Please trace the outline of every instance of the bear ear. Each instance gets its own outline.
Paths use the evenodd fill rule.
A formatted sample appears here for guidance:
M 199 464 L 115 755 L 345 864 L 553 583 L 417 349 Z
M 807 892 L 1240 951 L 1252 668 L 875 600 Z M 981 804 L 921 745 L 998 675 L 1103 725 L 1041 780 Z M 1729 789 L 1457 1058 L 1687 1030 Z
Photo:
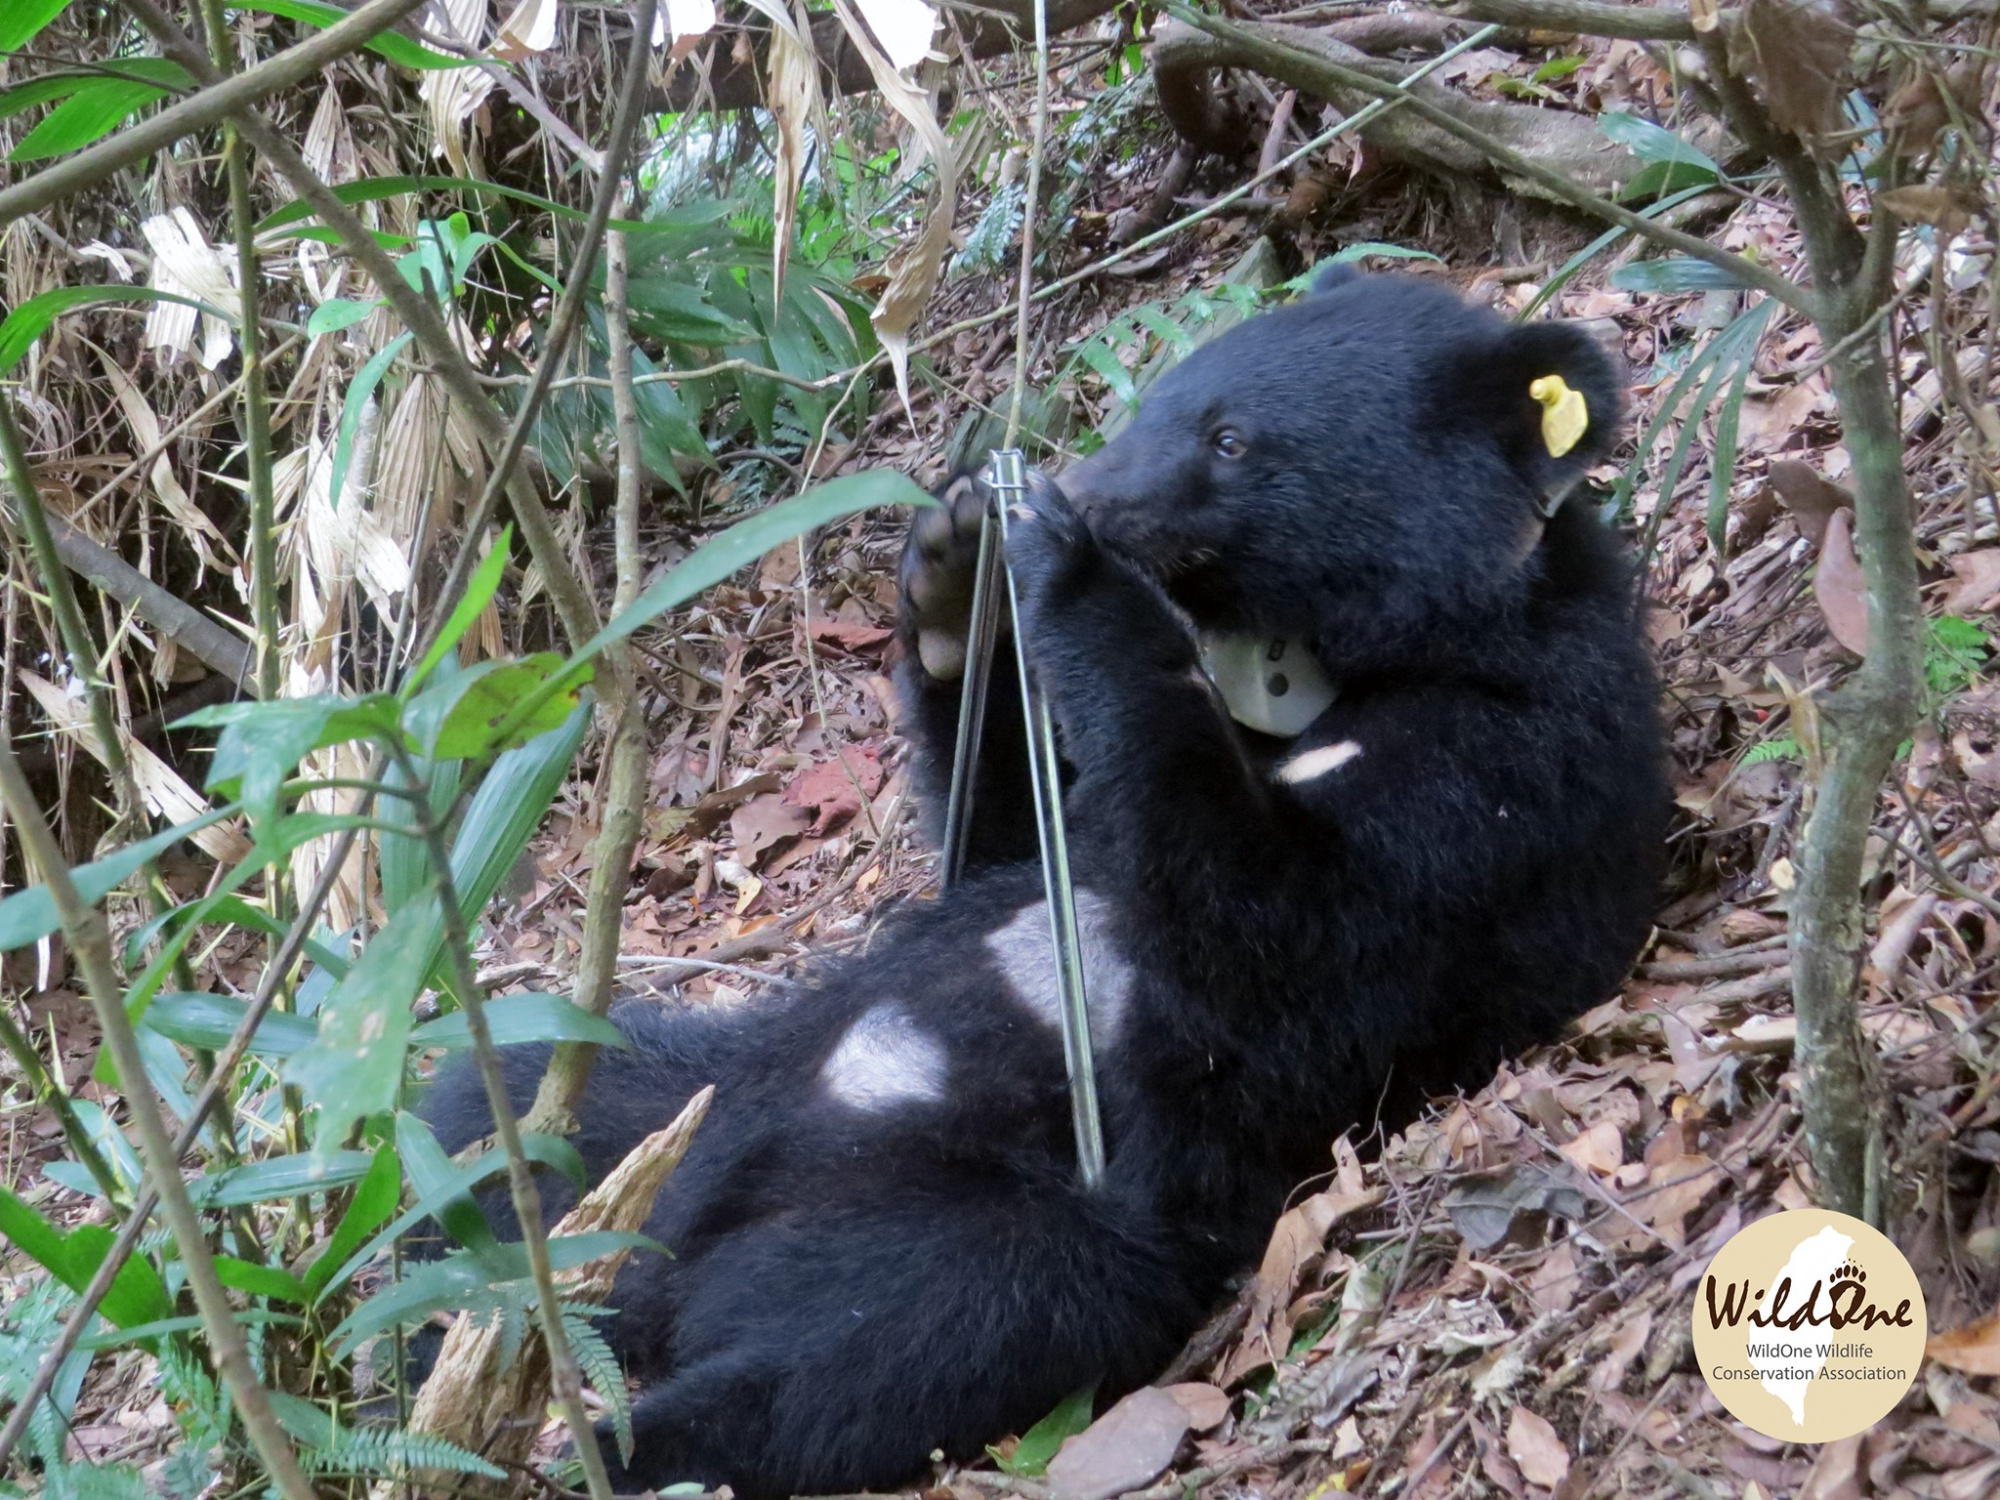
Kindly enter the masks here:
M 1550 514 L 1587 467 L 1612 451 L 1622 430 L 1624 403 L 1619 363 L 1583 326 L 1573 322 L 1538 322 L 1508 328 L 1481 358 L 1469 394 L 1474 411 L 1493 427 L 1504 452 L 1533 484 Z

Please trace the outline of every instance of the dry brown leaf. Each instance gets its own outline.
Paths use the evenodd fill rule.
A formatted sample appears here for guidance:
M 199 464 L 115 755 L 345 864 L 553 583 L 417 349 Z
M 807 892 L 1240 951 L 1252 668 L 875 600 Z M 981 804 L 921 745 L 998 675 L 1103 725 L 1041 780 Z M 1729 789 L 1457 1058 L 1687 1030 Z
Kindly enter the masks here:
M 1186 1412 L 1191 1430 L 1205 1432 L 1219 1425 L 1229 1415 L 1231 1400 L 1228 1394 L 1216 1386 L 1199 1381 L 1165 1386 L 1164 1390 L 1178 1402 Z
M 1047 1473 L 1054 1500 L 1105 1500 L 1145 1485 L 1169 1466 L 1190 1426 L 1189 1412 L 1168 1392 L 1156 1387 L 1142 1387 L 1126 1396 L 1083 1432 L 1068 1438 L 1048 1465 Z
M 156 290 L 204 302 L 219 309 L 232 310 L 237 302 L 229 258 L 208 242 L 191 210 L 181 205 L 170 212 L 148 218 L 139 226 L 155 256 L 151 284 Z M 205 369 L 215 370 L 235 347 L 232 324 L 226 319 L 176 303 L 161 302 L 149 308 L 143 340 L 144 347 L 162 349 L 168 363 L 182 353 L 191 353 Z M 200 342 L 193 340 L 197 321 L 200 326 Z
M 1244 1374 L 1280 1358 L 1289 1342 L 1291 1327 L 1285 1312 L 1304 1267 L 1322 1251 L 1327 1234 L 1342 1216 L 1380 1201 L 1382 1190 L 1376 1189 L 1357 1195 L 1329 1192 L 1313 1195 L 1285 1213 L 1275 1227 L 1257 1273 L 1244 1332 L 1218 1383 L 1228 1387 Z
M 1562 1440 L 1548 1421 L 1525 1407 L 1516 1406 L 1510 1415 L 1506 1436 L 1507 1453 L 1529 1483 L 1553 1490 L 1569 1472 L 1570 1457 Z
M 1986 1376 L 2000 1376 L 2000 1307 L 1986 1316 L 1959 1328 L 1930 1336 L 1925 1352 L 1933 1361 L 1968 1374 Z
M 185 823 L 211 810 L 209 801 L 198 793 L 158 754 L 128 733 L 121 721 L 116 728 L 138 794 L 148 811 L 169 824 Z M 101 763 L 106 759 L 82 698 L 68 695 L 54 683 L 31 670 L 22 669 L 18 677 L 53 725 L 74 737 L 90 755 Z M 211 825 L 191 835 L 191 841 L 222 864 L 234 864 L 248 855 L 253 847 L 236 820 Z
M 1775 125 L 1806 138 L 1834 133 L 1842 129 L 1842 79 L 1854 38 L 1853 29 L 1831 12 L 1807 0 L 1750 0 L 1730 41 L 1731 60 L 1757 82 Z
M 732 813 L 730 820 L 739 860 L 747 866 L 754 865 L 762 855 L 780 843 L 805 832 L 812 826 L 813 818 L 803 808 L 785 803 L 780 797 L 766 795 L 745 802 Z
M 1771 485 L 1780 500 L 1791 514 L 1798 529 L 1816 550 L 1821 547 L 1828 519 L 1838 509 L 1852 510 L 1853 498 L 1847 491 L 1827 480 L 1808 464 L 1795 460 L 1781 460 L 1770 464 L 1768 474 Z
M 956 157 L 939 126 L 931 96 L 902 77 L 872 38 L 847 0 L 835 0 L 836 12 L 886 101 L 908 122 L 936 170 L 938 195 L 914 243 L 895 261 L 889 282 L 870 318 L 882 347 L 890 356 L 905 414 L 913 424 L 908 379 L 910 332 L 936 284 L 950 237 L 956 201 Z
M 217 557 L 210 547 L 211 540 L 220 546 L 224 560 L 232 564 L 236 559 L 222 532 L 194 502 L 175 475 L 167 451 L 161 451 L 148 470 L 153 492 L 173 519 L 182 538 L 192 547 L 202 568 L 217 566 Z M 126 371 L 111 357 L 101 354 L 101 362 L 137 446 L 144 452 L 161 447 L 162 427 L 157 415 Z
M 773 304 L 782 303 L 806 155 L 806 125 L 819 111 L 818 68 L 808 24 L 773 24 L 768 56 L 769 78 L 767 101 L 777 127 L 773 175 L 774 211 Z
M 1852 545 L 1850 511 L 1837 509 L 1828 520 L 1814 581 L 1815 595 L 1830 632 L 1841 646 L 1858 655 L 1865 655 L 1868 641 L 1868 608 L 1863 575 Z
M 476 66 L 425 72 L 418 90 L 429 116 L 435 153 L 445 156 L 459 176 L 480 176 L 474 153 L 468 151 L 467 123 L 495 86 L 493 78 Z M 429 24 L 448 40 L 456 41 L 469 49 L 478 49 L 487 16 L 487 0 L 436 0 L 425 12 Z
M 807 766 L 785 789 L 780 800 L 789 807 L 817 810 L 810 827 L 814 837 L 823 837 L 860 811 L 863 799 L 874 797 L 884 779 L 877 746 L 844 748 L 834 759 Z
M 1559 1148 L 1561 1154 L 1582 1168 L 1607 1176 L 1616 1171 L 1625 1162 L 1622 1137 L 1616 1125 L 1608 1121 L 1599 1121 L 1579 1133 L 1576 1137 Z
M 1947 561 L 1956 578 L 1947 588 L 1940 602 L 1945 613 L 1959 615 L 1991 610 L 2000 602 L 2000 548 L 1985 548 L 1955 555 Z
M 1861 1500 L 1865 1492 L 1859 1474 L 1862 1444 L 1862 1434 L 1825 1443 L 1818 1452 L 1813 1465 L 1798 1493 L 1798 1500 Z
M 1906 220 L 1927 223 L 1938 227 L 1947 238 L 1955 236 L 1966 227 L 1979 208 L 1978 197 L 1942 184 L 1920 183 L 1888 190 L 1877 195 L 1876 204 Z
M 549 50 L 555 43 L 559 14 L 559 0 L 522 0 L 501 25 L 489 49 L 495 58 L 508 62 L 518 62 L 534 54 Z

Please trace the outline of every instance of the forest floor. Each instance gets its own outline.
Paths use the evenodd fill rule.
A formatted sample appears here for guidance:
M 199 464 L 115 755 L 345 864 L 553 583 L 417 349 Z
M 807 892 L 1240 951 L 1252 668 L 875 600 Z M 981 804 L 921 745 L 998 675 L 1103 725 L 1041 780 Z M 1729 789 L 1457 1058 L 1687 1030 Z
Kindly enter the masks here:
M 1744 1223 L 1809 1201 L 1792 1064 L 1785 916 L 1813 727 L 1803 694 L 1852 667 L 1853 559 L 1833 492 L 1847 468 L 1811 327 L 1782 314 L 1766 328 L 1742 405 L 1721 550 L 1709 528 L 1712 410 L 1670 495 L 1657 484 L 1677 423 L 1641 470 L 1626 522 L 1642 547 L 1679 803 L 1673 876 L 1634 976 L 1555 1045 L 1516 1060 L 1475 1096 L 1440 1101 L 1405 1130 L 1330 1145 L 1325 1179 L 1303 1186 L 1252 1283 L 1167 1373 L 1193 1431 L 1164 1464 L 1144 1423 L 1100 1421 L 1101 1462 L 1149 1500 L 1194 1493 L 1302 1500 L 1340 1491 L 1381 1495 L 1979 1497 L 2000 1491 L 2000 1085 L 1992 1043 L 2000 949 L 2000 701 L 1979 646 L 1946 626 L 1932 645 L 1933 715 L 1900 764 L 1870 868 L 1882 915 L 1866 968 L 1866 1027 L 1890 1110 L 1882 1120 L 1884 1217 L 1924 1283 L 1932 1332 L 1949 1331 L 1903 1404 L 1864 1436 L 1814 1449 L 1764 1439 L 1724 1412 L 1694 1370 L 1688 1314 L 1706 1261 Z M 651 707 L 652 789 L 621 961 L 630 987 L 703 1004 L 731 1004 L 809 956 L 865 943 L 886 907 L 934 887 L 934 859 L 916 836 L 889 661 L 898 524 L 862 517 L 802 548 L 787 547 L 639 641 Z M 1351 152 L 1328 200 L 1288 235 L 1302 263 L 1359 241 L 1394 243 L 1441 257 L 1404 266 L 1517 312 L 1591 230 L 1496 198 L 1472 204 Z M 1900 346 L 1908 454 L 1936 619 L 1988 619 L 2000 582 L 1994 527 L 1976 525 L 1915 305 Z M 1096 277 L 1038 310 L 1034 376 L 1067 375 L 1083 418 L 1100 418 L 1120 400 L 1064 354 L 1134 304 L 1174 308 L 1191 287 L 1213 288 L 1260 242 L 1258 219 L 1222 214 L 1122 275 Z M 596 799 L 587 779 L 570 786 L 483 942 L 481 968 L 503 990 L 556 988 L 577 954 Z M 964 412 L 1003 400 L 1012 351 L 989 332 L 942 345 L 909 421 L 887 406 L 862 440 L 827 452 L 820 473 L 886 465 L 937 478 Z M 1553 298 L 1553 312 L 1615 325 L 1632 368 L 1640 423 L 1667 398 L 1693 337 L 1738 315 L 1739 294 L 1648 295 L 1613 288 L 1603 256 Z M 140 1459 L 171 1430 L 136 1355 L 101 1367 L 74 1440 L 88 1457 Z M 1124 156 L 1080 154 L 1071 170 L 1099 178 L 1076 234 L 1144 198 L 1168 149 L 1157 135 Z M 1752 198 L 1715 233 L 1784 267 L 1798 252 L 1782 212 Z M 1572 85 L 1644 95 L 1655 83 L 1627 45 L 1596 43 Z M 947 283 L 927 316 L 933 326 L 1001 304 L 1005 268 Z M 986 1468 L 943 1473 L 934 1495 L 1047 1494 L 1047 1481 Z M 45 1121 L 11 1117 L 8 1177 L 20 1181 L 55 1144 Z M 701 528 L 656 512 L 643 540 L 658 567 L 684 555 Z M 1543 59 L 1496 52 L 1458 77 L 1477 93 Z M 58 1027 L 84 1059 L 96 1042 L 82 1015 Z M 1058 271 L 1095 253 L 1082 238 L 1053 248 Z M 1213 192 L 1243 173 L 1223 163 L 1194 187 Z

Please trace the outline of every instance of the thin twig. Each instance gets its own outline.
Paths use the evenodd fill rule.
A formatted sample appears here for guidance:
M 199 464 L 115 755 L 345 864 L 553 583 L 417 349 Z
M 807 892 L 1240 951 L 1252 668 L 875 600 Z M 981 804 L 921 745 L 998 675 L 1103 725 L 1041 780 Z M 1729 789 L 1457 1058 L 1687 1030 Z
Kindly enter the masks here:
M 649 769 L 644 720 L 632 647 L 622 639 L 604 651 L 600 711 L 607 728 L 607 747 L 599 803 L 599 829 L 591 850 L 592 866 L 572 1000 L 581 1010 L 606 1015 L 614 996 L 625 899 L 642 824 Z M 643 569 L 638 532 L 642 454 L 640 416 L 632 381 L 633 349 L 627 297 L 626 235 L 614 230 L 607 235 L 604 309 L 618 456 L 614 513 L 614 617 L 638 597 Z M 595 1058 L 596 1044 L 571 1041 L 554 1048 L 525 1127 L 537 1133 L 570 1133 Z
M 249 495 L 251 610 L 255 647 L 255 692 L 264 700 L 277 697 L 279 689 L 279 628 L 275 506 L 269 398 L 266 386 L 259 309 L 262 281 L 246 145 L 234 124 L 225 127 L 223 152 L 233 237 L 236 245 L 240 315 L 238 337 L 242 355 L 241 412 Z M 222 73 L 230 71 L 230 46 L 222 0 L 202 0 L 202 13 L 216 64 Z
M 11 814 L 22 843 L 41 870 L 123 1084 L 126 1106 L 139 1132 L 149 1179 L 156 1191 L 201 1316 L 212 1359 L 238 1409 L 246 1432 L 274 1483 L 287 1500 L 316 1500 L 314 1491 L 272 1409 L 268 1393 L 258 1379 L 197 1214 L 180 1173 L 180 1162 L 151 1088 L 112 958 L 109 929 L 101 912 L 85 902 L 9 745 L 0 744 L 0 797 Z
M 98 669 L 97 653 L 81 611 L 68 569 L 63 564 L 8 400 L 0 399 L 0 453 L 13 502 L 13 516 L 26 535 L 54 615 L 73 679 L 82 687 L 93 731 L 117 801 L 119 830 L 137 830 L 144 819 L 143 805 L 117 727 L 109 692 Z
M 1046 0 L 1034 0 L 1034 57 L 1036 73 L 1036 89 L 1033 131 L 1024 198 L 1016 312 L 1013 383 L 1003 445 L 1007 449 L 1016 448 L 1020 429 L 1028 367 L 1029 314 L 1034 282 L 1035 229 L 1048 124 L 1049 70 Z
M 251 69 L 225 80 L 195 47 L 205 67 L 189 70 L 204 87 L 192 96 L 146 120 L 119 131 L 13 187 L 0 190 L 0 227 L 56 203 L 100 182 L 125 167 L 151 159 L 185 136 L 200 133 L 254 106 L 258 101 L 296 88 L 330 64 L 351 53 L 417 10 L 425 0 L 371 0 L 348 16 Z
M 595 612 L 588 593 L 572 569 L 538 491 L 516 466 L 540 403 L 537 396 L 524 403 L 511 426 L 485 395 L 476 376 L 431 298 L 411 285 L 368 228 L 311 167 L 287 135 L 254 108 L 244 107 L 230 116 L 266 160 L 335 233 L 432 362 L 451 396 L 462 405 L 484 444 L 501 455 L 494 467 L 494 486 L 503 485 L 565 626 L 578 643 L 594 630 Z M 124 0 L 125 6 L 160 43 L 164 52 L 206 85 L 221 79 L 206 55 L 155 0 Z M 586 232 L 586 257 L 594 252 L 608 214 L 603 183 Z M 579 305 L 587 285 L 587 257 L 580 276 L 570 287 L 560 308 Z M 613 126 L 627 141 L 638 110 L 625 110 L 629 87 Z M 433 613 L 433 628 L 445 618 L 455 592 Z M 639 0 L 649 16 L 654 0 Z M 642 28 L 635 36 L 642 43 L 650 33 Z M 484 516 L 490 519 L 492 504 L 483 502 Z M 484 528 L 468 526 L 468 536 Z
M 263 981 L 193 1104 L 173 1147 L 176 1160 L 192 1148 L 209 1114 L 247 1054 L 255 1032 L 283 986 L 281 982 L 301 952 L 336 881 L 357 831 L 350 828 L 337 835 L 331 856 L 266 971 Z M 142 1190 L 122 1228 L 71 1311 L 54 1345 L 45 1353 L 34 1378 L 0 1430 L 0 1473 L 26 1430 L 38 1405 L 52 1388 L 60 1370 L 81 1339 L 121 1268 L 137 1247 L 159 1198 L 149 1182 Z
M 485 1014 L 486 999 L 478 984 L 472 957 L 472 938 L 460 905 L 443 830 L 425 802 L 413 809 L 419 833 L 427 848 L 445 928 L 445 950 L 495 1127 L 494 1136 L 507 1158 L 510 1192 L 537 1296 L 537 1320 L 550 1357 L 551 1383 L 574 1449 L 582 1462 L 592 1500 L 611 1500 L 612 1492 L 607 1470 L 583 1402 L 581 1377 L 562 1319 L 561 1294 L 555 1283 L 539 1193 L 508 1094 L 504 1069 Z M 423 785 L 423 778 L 408 753 L 393 744 L 390 749 L 410 784 Z M 651 0 L 641 0 L 641 10 L 651 12 Z M 649 14 L 639 36 L 649 35 Z

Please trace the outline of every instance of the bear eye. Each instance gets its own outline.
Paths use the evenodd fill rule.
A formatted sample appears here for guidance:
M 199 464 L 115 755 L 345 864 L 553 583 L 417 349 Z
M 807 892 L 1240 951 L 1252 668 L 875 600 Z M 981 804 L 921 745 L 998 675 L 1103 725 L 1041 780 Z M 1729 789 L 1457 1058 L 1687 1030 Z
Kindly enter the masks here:
M 1211 439 L 1211 446 L 1218 455 L 1227 459 L 1236 459 L 1245 456 L 1248 451 L 1248 445 L 1239 432 L 1233 428 L 1225 427 L 1217 431 Z

